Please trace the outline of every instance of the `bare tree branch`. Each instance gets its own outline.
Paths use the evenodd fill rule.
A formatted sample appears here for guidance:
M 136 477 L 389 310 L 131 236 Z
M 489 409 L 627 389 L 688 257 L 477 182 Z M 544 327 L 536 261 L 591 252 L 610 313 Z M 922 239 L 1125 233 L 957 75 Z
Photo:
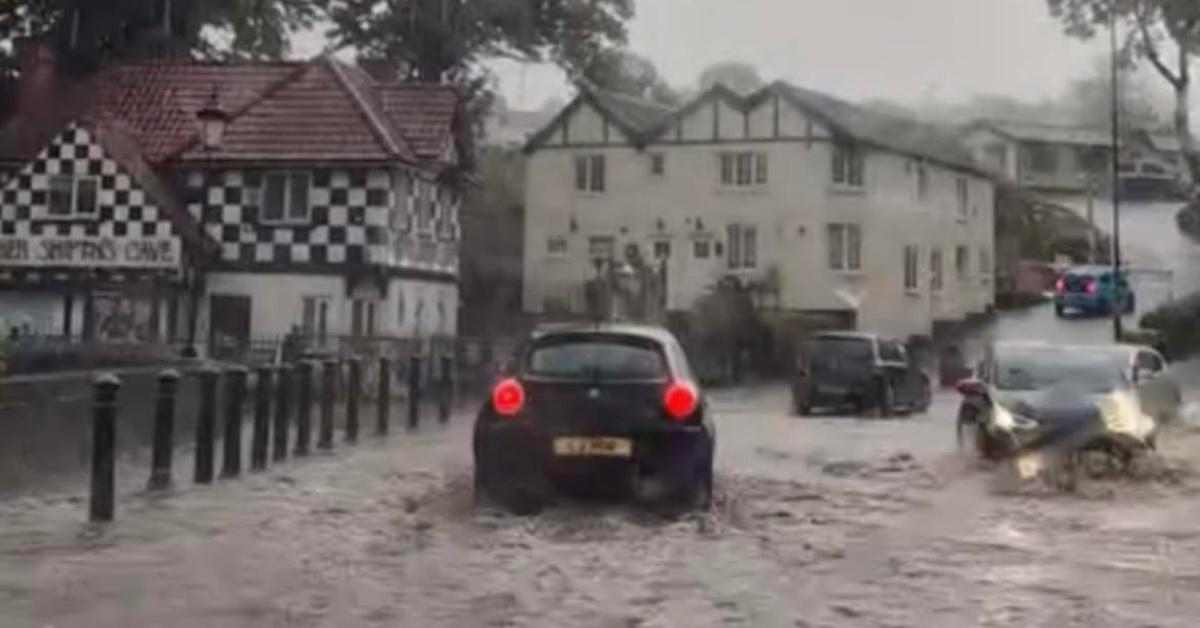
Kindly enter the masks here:
M 1181 76 L 1177 75 L 1165 64 L 1161 57 L 1150 28 L 1150 18 L 1144 3 L 1140 2 L 1135 4 L 1134 13 L 1142 38 L 1142 43 L 1145 54 L 1159 73 L 1177 90 L 1187 86 Z M 1183 58 L 1186 59 L 1186 50 L 1181 46 L 1183 53 Z M 1186 68 L 1186 63 L 1181 67 Z

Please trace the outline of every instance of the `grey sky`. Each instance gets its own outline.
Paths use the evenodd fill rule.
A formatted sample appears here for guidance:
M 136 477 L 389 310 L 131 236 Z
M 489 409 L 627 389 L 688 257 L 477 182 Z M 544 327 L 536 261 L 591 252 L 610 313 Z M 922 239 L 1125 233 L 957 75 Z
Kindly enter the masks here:
M 1106 48 L 1103 41 L 1082 42 L 1066 37 L 1048 13 L 1045 0 L 638 0 L 637 15 L 631 26 L 631 49 L 651 59 L 671 85 L 690 86 L 703 68 L 714 62 L 733 60 L 753 63 L 767 79 L 779 78 L 852 99 L 882 97 L 912 104 L 928 98 L 955 102 L 977 94 L 1001 94 L 1032 100 L 1058 96 L 1071 79 L 1088 75 Z M 554 68 L 505 62 L 495 64 L 502 92 L 513 108 L 536 108 L 549 97 L 569 93 L 560 72 Z M 1157 77 L 1146 82 L 1157 85 Z

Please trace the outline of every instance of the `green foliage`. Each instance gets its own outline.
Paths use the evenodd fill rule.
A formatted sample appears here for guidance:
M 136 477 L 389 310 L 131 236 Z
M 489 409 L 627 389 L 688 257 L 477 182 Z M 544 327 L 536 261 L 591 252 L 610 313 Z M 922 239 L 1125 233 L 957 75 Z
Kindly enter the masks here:
M 35 0 L 31 2 L 0 0 L 0 41 L 9 44 L 17 37 L 33 34 L 49 34 L 58 46 L 62 57 L 87 68 L 109 58 L 117 58 L 140 51 L 147 44 L 164 43 L 196 51 L 211 57 L 279 58 L 288 52 L 289 33 L 310 26 L 318 16 L 321 0 Z M 209 34 L 217 34 L 216 42 L 207 38 Z M 170 39 L 162 39 L 169 29 Z
M 752 65 L 740 62 L 723 62 L 711 65 L 702 71 L 698 79 L 698 87 L 701 92 L 706 91 L 716 84 L 721 84 L 739 94 L 750 94 L 763 86 L 764 82 L 757 69 Z
M 362 2 L 351 0 L 326 0 L 328 14 L 333 24 L 330 34 L 339 46 L 353 46 L 367 56 L 394 60 L 403 64 L 407 79 L 456 82 L 465 76 L 480 73 L 479 64 L 487 58 L 504 57 L 532 61 L 553 61 L 575 76 L 580 76 L 600 53 L 627 40 L 626 23 L 633 15 L 633 0 L 384 0 L 377 2 Z
M 1144 344 L 1158 344 L 1159 348 L 1171 359 L 1180 359 L 1195 354 L 1200 348 L 1200 293 L 1194 293 L 1183 298 L 1163 305 L 1144 315 L 1139 323 L 1141 328 L 1155 334 L 1158 341 Z
M 625 93 L 668 105 L 678 105 L 681 100 L 680 95 L 662 79 L 652 62 L 623 48 L 613 48 L 597 54 L 583 71 L 584 77 L 592 83 L 607 89 Z

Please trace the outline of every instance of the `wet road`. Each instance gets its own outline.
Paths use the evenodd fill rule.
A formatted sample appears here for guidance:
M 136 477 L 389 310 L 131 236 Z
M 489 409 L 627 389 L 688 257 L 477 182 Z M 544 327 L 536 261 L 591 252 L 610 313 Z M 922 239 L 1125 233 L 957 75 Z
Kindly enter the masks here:
M 718 500 L 713 513 L 666 519 L 622 505 L 565 504 L 532 518 L 474 509 L 469 485 L 468 422 L 460 421 L 444 431 L 402 436 L 337 456 L 276 468 L 269 473 L 157 500 L 125 496 L 117 525 L 101 532 L 79 525 L 83 505 L 76 497 L 26 498 L 0 504 L 0 625 L 41 627 L 212 626 L 1192 626 L 1200 608 L 1200 533 L 1194 524 L 1200 514 L 1200 484 L 1183 463 L 1200 445 L 1200 434 L 1185 430 L 1169 446 L 1172 473 L 1085 487 L 1077 496 L 1007 482 L 1004 470 L 986 469 L 956 450 L 952 430 L 956 399 L 942 392 L 928 415 L 886 421 L 836 417 L 801 419 L 786 415 L 783 387 L 721 391 L 714 402 L 719 418 Z
M 783 386 L 719 391 L 714 401 L 719 423 L 717 504 L 712 513 L 667 519 L 619 505 L 565 504 L 532 518 L 474 509 L 470 490 L 469 422 L 462 416 L 450 428 L 361 445 L 353 451 L 275 467 L 267 473 L 207 488 L 185 487 L 166 500 L 126 494 L 115 526 L 100 530 L 80 525 L 85 505 L 78 495 L 25 497 L 0 503 L 0 626 L 61 628 L 313 626 L 849 626 L 886 627 L 1043 626 L 1066 627 L 1194 626 L 1200 610 L 1200 477 L 1191 468 L 1200 448 L 1200 412 L 1162 441 L 1163 456 L 1131 479 L 1086 482 L 1073 494 L 1015 480 L 1009 469 L 983 467 L 954 443 L 955 397 L 942 391 L 927 415 L 893 420 L 791 417 Z M 1195 248 L 1173 234 L 1173 208 L 1150 209 L 1125 227 L 1128 249 L 1175 271 L 1173 293 L 1197 288 Z M 1002 316 L 989 332 L 995 336 L 1106 343 L 1111 330 L 1106 320 L 1056 320 L 1048 307 Z M 1153 288 L 1138 287 L 1142 308 L 1154 305 Z M 1197 378 L 1184 376 L 1191 402 Z

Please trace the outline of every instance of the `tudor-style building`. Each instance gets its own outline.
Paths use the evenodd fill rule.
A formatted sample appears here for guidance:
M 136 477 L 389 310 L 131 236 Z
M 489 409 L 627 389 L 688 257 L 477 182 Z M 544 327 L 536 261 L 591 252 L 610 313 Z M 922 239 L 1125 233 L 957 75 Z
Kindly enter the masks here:
M 994 302 L 993 267 L 994 181 L 955 137 L 931 125 L 889 116 L 813 91 L 777 81 L 746 97 L 718 85 L 677 109 L 585 86 L 570 104 L 528 142 L 523 302 L 527 311 L 549 315 L 583 312 L 587 305 L 585 286 L 603 270 L 630 257 L 653 261 L 665 278 L 664 305 L 668 311 L 687 311 L 720 281 L 735 279 L 762 294 L 764 308 L 784 318 L 816 318 L 828 323 L 907 336 L 930 334 L 938 323 L 952 324 L 988 310 Z
M 217 64 L 162 60 L 105 67 L 85 81 L 61 82 L 45 47 L 26 41 L 19 51 L 23 63 L 20 107 L 0 133 L 0 318 L 38 332 L 114 340 L 165 340 L 236 352 L 255 338 L 278 338 L 297 326 L 316 338 L 345 336 L 425 337 L 454 334 L 458 304 L 458 97 L 447 87 L 402 84 L 372 77 L 359 68 L 326 57 L 304 62 Z

